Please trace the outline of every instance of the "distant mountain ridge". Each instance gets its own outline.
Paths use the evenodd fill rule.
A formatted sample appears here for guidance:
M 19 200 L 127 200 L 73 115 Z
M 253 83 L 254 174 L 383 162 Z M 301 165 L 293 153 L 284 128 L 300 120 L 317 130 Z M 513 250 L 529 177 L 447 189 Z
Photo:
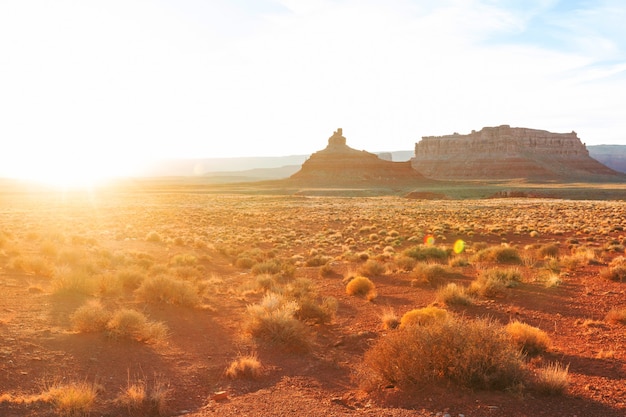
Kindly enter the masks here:
M 297 172 L 310 155 L 292 155 L 288 156 L 264 157 L 206 158 L 172 159 L 163 160 L 152 163 L 142 168 L 138 175 L 144 177 L 173 177 L 180 176 L 184 177 L 193 176 L 206 178 L 208 182 L 219 183 L 248 182 L 287 178 Z M 626 173 L 626 145 L 587 145 L 590 156 L 608 167 L 620 172 Z M 414 155 L 414 150 L 401 150 L 386 153 L 391 153 L 393 162 L 401 162 L 410 160 Z

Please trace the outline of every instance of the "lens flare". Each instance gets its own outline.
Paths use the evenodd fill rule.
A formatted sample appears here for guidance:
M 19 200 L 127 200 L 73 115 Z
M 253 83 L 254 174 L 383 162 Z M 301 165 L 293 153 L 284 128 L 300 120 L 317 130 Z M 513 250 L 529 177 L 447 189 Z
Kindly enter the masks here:
M 464 241 L 459 239 L 454 244 L 453 249 L 456 254 L 459 254 L 464 251 L 465 246 L 465 242 Z
M 424 244 L 428 246 L 430 246 L 434 245 L 435 241 L 435 240 L 434 236 L 430 235 L 426 235 L 424 238 Z

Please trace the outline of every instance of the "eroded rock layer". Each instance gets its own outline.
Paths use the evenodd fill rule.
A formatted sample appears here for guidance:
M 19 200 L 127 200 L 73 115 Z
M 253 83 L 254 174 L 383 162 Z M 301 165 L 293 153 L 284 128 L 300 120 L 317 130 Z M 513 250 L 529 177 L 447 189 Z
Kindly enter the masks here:
M 410 162 L 394 162 L 381 159 L 377 155 L 364 151 L 358 151 L 346 145 L 346 138 L 342 136 L 342 129 L 338 129 L 328 140 L 328 146 L 324 149 L 313 154 L 303 164 L 301 170 L 290 177 L 292 181 L 318 186 L 329 185 L 389 185 L 426 180 L 423 176 L 413 169 Z
M 589 156 L 586 146 L 582 143 L 575 132 L 567 133 L 552 133 L 548 131 L 524 128 L 512 128 L 506 125 L 495 127 L 486 127 L 479 131 L 474 131 L 467 135 L 461 135 L 456 133 L 452 135 L 423 137 L 415 146 L 415 156 L 411 160 L 412 167 L 428 178 L 452 180 L 463 179 L 515 179 L 520 178 L 538 180 L 624 180 L 625 176 L 607 167 Z

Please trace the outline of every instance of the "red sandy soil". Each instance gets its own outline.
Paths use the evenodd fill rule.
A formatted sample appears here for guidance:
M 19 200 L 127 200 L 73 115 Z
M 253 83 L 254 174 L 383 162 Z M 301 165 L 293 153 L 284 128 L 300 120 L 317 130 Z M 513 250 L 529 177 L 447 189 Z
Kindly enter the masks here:
M 37 230 L 36 226 L 61 217 L 69 232 L 98 235 L 94 246 L 111 250 L 131 250 L 151 253 L 158 261 L 178 253 L 198 253 L 207 274 L 221 277 L 222 285 L 208 300 L 211 310 L 141 303 L 128 293 L 122 302 L 166 323 L 171 333 L 167 341 L 156 345 L 109 339 L 105 334 L 79 334 L 71 330 L 70 315 L 88 298 L 84 296 L 61 296 L 52 294 L 50 278 L 13 270 L 7 264 L 11 254 L 5 249 L 0 257 L 0 393 L 27 396 L 43 392 L 47 380 L 74 380 L 94 382 L 102 386 L 93 416 L 144 415 L 113 404 L 113 400 L 132 378 L 167 381 L 171 390 L 166 415 L 207 416 L 427 416 L 444 415 L 473 417 L 562 416 L 626 416 L 626 327 L 601 321 L 610 308 L 626 308 L 626 283 L 606 281 L 598 275 L 618 253 L 605 251 L 598 263 L 567 271 L 560 286 L 548 289 L 540 282 L 527 282 L 496 299 L 480 299 L 474 306 L 450 308 L 456 313 L 470 317 L 491 317 L 504 323 L 517 319 L 547 331 L 554 347 L 533 361 L 532 367 L 556 361 L 569 365 L 570 384 L 566 394 L 559 396 L 519 393 L 473 391 L 452 386 L 421 387 L 410 393 L 386 386 L 364 391 L 356 375 L 365 351 L 387 332 L 381 326 L 381 313 L 389 308 L 400 314 L 433 303 L 435 290 L 427 286 L 411 286 L 409 273 L 398 271 L 373 278 L 379 295 L 373 302 L 346 295 L 343 273 L 359 266 L 341 259 L 341 248 L 321 243 L 321 252 L 337 257 L 333 264 L 336 276 L 320 277 L 318 267 L 298 267 L 295 276 L 314 279 L 322 296 L 334 296 L 340 303 L 335 321 L 327 325 L 309 325 L 315 343 L 310 353 L 295 354 L 257 344 L 242 333 L 247 306 L 260 300 L 262 293 L 243 296 L 236 290 L 253 278 L 249 271 L 233 267 L 233 259 L 220 253 L 212 243 L 239 235 L 241 247 L 254 244 L 264 250 L 276 249 L 279 258 L 308 253 L 314 245 L 306 238 L 323 235 L 325 230 L 341 230 L 356 221 L 356 236 L 360 226 L 375 223 L 381 228 L 396 228 L 402 237 L 408 233 L 394 216 L 411 209 L 447 217 L 466 202 L 436 203 L 416 208 L 413 201 L 400 199 L 370 199 L 362 206 L 359 199 L 293 199 L 183 195 L 133 196 L 96 204 L 97 209 L 63 205 L 44 206 L 40 200 L 18 204 L 3 202 L 0 229 Z M 494 233 L 478 225 L 471 236 L 442 231 L 448 245 L 459 237 L 469 242 L 499 244 L 504 241 L 521 248 L 529 244 L 560 241 L 562 254 L 568 253 L 567 241 L 575 232 L 543 231 L 538 239 L 513 231 L 517 223 L 509 221 L 502 231 Z M 190 230 L 204 230 L 209 246 L 201 249 L 185 244 L 145 242 L 145 232 L 154 228 L 182 234 Z M 254 380 L 226 378 L 224 370 L 239 354 L 256 353 L 263 366 L 262 376 Z M 55 416 L 52 405 L 42 402 L 27 404 L 0 401 L 0 416 Z M 624 231 L 612 230 L 585 243 L 600 249 L 606 241 L 621 239 Z M 474 266 L 462 267 L 451 281 L 467 285 L 477 275 Z M 286 230 L 297 231 L 298 241 L 289 242 L 276 237 Z M 541 212 L 541 200 L 529 207 L 529 217 Z M 227 398 L 217 401 L 211 398 L 218 391 L 226 391 Z M 242 235 L 242 229 L 257 230 L 256 238 Z M 491 215 L 486 208 L 473 207 L 482 217 Z M 398 252 L 415 244 L 404 240 Z M 262 243 L 251 242 L 260 235 L 268 238 Z M 519 201 L 501 202 L 515 208 Z M 375 215 L 380 201 L 382 217 Z M 118 301 L 101 297 L 105 304 Z M 559 202 L 550 202 L 550 208 L 558 207 Z M 597 322 L 584 325 L 589 318 Z

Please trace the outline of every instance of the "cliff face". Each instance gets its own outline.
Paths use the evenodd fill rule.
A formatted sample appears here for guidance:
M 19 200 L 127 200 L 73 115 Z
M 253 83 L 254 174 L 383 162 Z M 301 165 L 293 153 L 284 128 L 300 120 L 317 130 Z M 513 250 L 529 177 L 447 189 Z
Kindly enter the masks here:
M 418 181 L 425 181 L 424 177 L 413 169 L 410 162 L 393 162 L 381 159 L 377 155 L 364 151 L 358 151 L 346 145 L 346 138 L 342 136 L 342 129 L 338 129 L 329 139 L 327 147 L 313 154 L 303 164 L 301 170 L 290 177 L 290 181 L 319 186 L 330 185 L 392 185 L 400 182 L 404 183 Z
M 479 131 L 474 131 L 467 135 L 460 135 L 456 133 L 452 135 L 423 137 L 415 146 L 415 156 L 411 160 L 412 167 L 427 177 L 441 179 L 509 179 L 522 178 L 538 180 L 617 180 L 626 178 L 590 157 L 588 151 L 575 132 L 567 133 L 552 133 L 547 131 L 523 128 L 512 128 L 507 125 L 496 127 L 486 127 Z

